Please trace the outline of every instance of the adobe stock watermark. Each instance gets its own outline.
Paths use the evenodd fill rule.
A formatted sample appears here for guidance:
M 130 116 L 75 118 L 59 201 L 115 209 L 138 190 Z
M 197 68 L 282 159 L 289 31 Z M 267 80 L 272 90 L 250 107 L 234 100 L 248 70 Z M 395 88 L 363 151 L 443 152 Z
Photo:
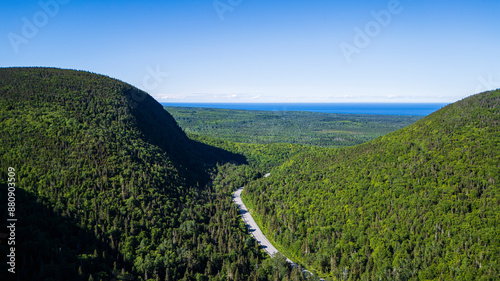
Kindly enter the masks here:
M 480 93 L 480 92 L 493 90 L 499 88 L 500 88 L 500 79 L 496 80 L 491 74 L 486 77 L 486 78 L 483 76 L 478 77 L 479 84 L 478 85 L 476 88 L 475 93 Z
M 148 92 L 152 91 L 157 89 L 169 75 L 169 73 L 161 71 L 159 65 L 156 65 L 155 69 L 148 65 L 145 69 L 147 73 L 143 78 L 142 83 L 142 87 Z M 132 104 L 133 108 L 136 108 L 140 102 L 144 101 L 146 97 L 146 93 L 142 91 L 133 91 L 130 95 L 134 103 Z
M 223 0 L 225 1 L 220 0 L 216 0 L 212 2 L 214 8 L 221 22 L 224 21 L 224 14 L 227 12 L 233 12 L 237 6 L 238 6 L 244 1 L 242 0 Z
M 7 256 L 8 272 L 15 273 L 16 267 L 16 225 L 17 221 L 16 214 L 16 169 L 12 167 L 8 167 L 8 194 L 7 215 L 8 213 L 7 222 L 7 228 L 9 233 L 8 238 L 8 254 Z
M 373 19 L 365 24 L 363 29 L 357 26 L 354 29 L 355 34 L 351 43 L 343 42 L 339 46 L 348 64 L 352 62 L 352 56 L 356 54 L 358 55 L 371 44 L 372 40 L 382 32 L 382 29 L 387 27 L 391 24 L 394 15 L 400 14 L 404 8 L 399 0 L 390 0 L 386 8 L 377 12 L 372 10 L 370 13 Z
M 156 65 L 156 68 L 154 69 L 150 66 L 145 67 L 148 74 L 143 78 L 143 86 L 146 91 L 149 91 L 157 89 L 164 80 L 164 79 L 170 75 L 166 72 L 162 72 L 159 65 Z
M 21 20 L 23 23 L 20 33 L 9 32 L 7 36 L 10 43 L 15 53 L 19 53 L 19 48 L 21 44 L 28 44 L 30 39 L 34 38 L 38 33 L 40 29 L 44 27 L 49 23 L 49 19 L 55 17 L 59 13 L 61 5 L 64 5 L 70 2 L 70 0 L 42 0 L 37 3 L 41 9 L 34 13 L 31 18 L 26 17 L 22 17 Z

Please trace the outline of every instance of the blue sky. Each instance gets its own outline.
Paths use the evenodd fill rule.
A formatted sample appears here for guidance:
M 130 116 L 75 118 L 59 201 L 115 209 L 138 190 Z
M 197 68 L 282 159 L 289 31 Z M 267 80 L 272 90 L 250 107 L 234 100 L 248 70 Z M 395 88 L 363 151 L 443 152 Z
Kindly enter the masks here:
M 186 1 L 131 1 L 53 0 L 27 1 L 17 0 L 4 2 L 0 14 L 0 66 L 46 66 L 86 70 L 117 78 L 147 91 L 160 102 L 453 102 L 475 93 L 500 87 L 500 0 L 461 1 L 387 0 L 355 1 L 198 0 Z

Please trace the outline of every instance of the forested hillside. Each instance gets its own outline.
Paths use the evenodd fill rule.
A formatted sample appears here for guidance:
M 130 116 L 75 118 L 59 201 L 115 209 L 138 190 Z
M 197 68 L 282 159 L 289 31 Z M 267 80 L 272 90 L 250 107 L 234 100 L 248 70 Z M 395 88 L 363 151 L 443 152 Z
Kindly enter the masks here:
M 500 90 L 475 95 L 450 105 L 403 129 L 358 146 L 338 150 L 317 148 L 296 155 L 279 167 L 272 170 L 270 177 L 251 182 L 244 191 L 244 200 L 265 229 L 265 233 L 291 258 L 326 277 L 344 280 L 498 280 L 500 271 Z
M 6 202 L 8 166 L 15 169 L 16 199 L 16 280 L 268 280 L 282 266 L 266 258 L 247 233 L 231 200 L 228 180 L 234 163 L 246 163 L 244 157 L 188 139 L 169 114 L 149 95 L 125 83 L 103 76 L 80 71 L 40 68 L 0 68 L 0 193 L 2 202 Z M 8 280 L 7 265 L 2 261 L 0 279 Z M 7 208 L 2 208 L 2 223 L 6 222 Z M 2 255 L 6 257 L 6 244 L 1 244 Z M 286 268 L 288 274 L 298 274 Z
M 500 91 L 479 94 L 451 105 L 403 129 L 358 146 L 340 149 L 333 149 L 291 144 L 252 144 L 236 143 L 199 134 L 186 136 L 169 113 L 149 95 L 123 82 L 103 76 L 79 71 L 41 68 L 0 68 L 0 201 L 6 203 L 8 166 L 15 169 L 16 199 L 16 280 L 304 280 L 300 272 L 287 266 L 281 258 L 268 259 L 248 234 L 230 195 L 234 189 L 246 184 L 244 201 L 269 236 L 286 255 L 329 279 L 398 280 L 436 279 L 451 280 L 496 280 L 500 274 L 499 256 L 500 250 L 500 153 Z M 7 263 L 1 263 L 0 280 L 8 280 Z M 7 248 L 0 229 L 0 249 L 4 258 Z M 2 208 L 0 220 L 7 221 L 7 208 Z M 269 171 L 270 177 L 260 178 Z

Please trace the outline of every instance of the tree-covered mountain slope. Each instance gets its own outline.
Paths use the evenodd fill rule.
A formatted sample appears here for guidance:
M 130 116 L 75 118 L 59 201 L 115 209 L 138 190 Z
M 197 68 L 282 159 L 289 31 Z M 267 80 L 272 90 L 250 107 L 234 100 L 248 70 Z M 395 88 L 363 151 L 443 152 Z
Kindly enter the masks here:
M 15 169 L 16 222 L 16 280 L 227 280 L 232 277 L 265 279 L 272 267 L 260 266 L 264 256 L 246 231 L 238 216 L 237 207 L 233 206 L 227 190 L 213 188 L 208 169 L 218 163 L 230 161 L 245 162 L 242 157 L 188 139 L 169 114 L 149 95 L 121 81 L 86 72 L 46 68 L 1 68 L 0 73 L 0 177 L 2 206 L 6 206 L 8 167 Z M 9 276 L 6 263 L 2 262 L 0 279 L 6 280 Z M 2 208 L 2 223 L 6 222 L 7 208 Z M 222 187 L 223 176 L 213 182 Z M 1 251 L 5 254 L 6 244 L 2 240 Z
M 354 280 L 498 280 L 500 271 L 500 90 L 475 95 L 450 105 L 405 128 L 356 147 L 336 150 L 320 148 L 297 155 L 271 172 L 271 176 L 251 183 L 245 188 L 244 200 L 265 229 L 266 234 L 291 258 L 332 279 Z

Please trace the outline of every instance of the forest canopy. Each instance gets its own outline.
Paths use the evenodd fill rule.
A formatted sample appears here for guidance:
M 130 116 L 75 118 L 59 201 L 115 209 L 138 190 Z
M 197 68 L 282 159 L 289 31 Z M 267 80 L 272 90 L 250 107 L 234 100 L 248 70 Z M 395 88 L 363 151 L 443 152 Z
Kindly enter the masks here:
M 499 254 L 500 250 L 500 90 L 475 95 L 450 105 L 405 128 L 360 145 L 342 149 L 316 149 L 297 154 L 280 166 L 272 169 L 270 177 L 251 182 L 244 191 L 245 203 L 252 208 L 266 235 L 278 245 L 285 254 L 325 277 L 354 280 L 392 279 L 397 280 L 476 280 L 496 280 L 500 274 Z
M 233 178 L 237 164 L 247 163 L 245 157 L 189 139 L 163 107 L 147 94 L 126 83 L 100 75 L 79 71 L 48 68 L 1 68 L 0 73 L 0 193 L 2 201 L 7 202 L 7 169 L 12 166 L 16 172 L 16 215 L 18 219 L 16 253 L 17 280 L 269 280 L 281 265 L 274 263 L 266 257 L 248 233 L 230 196 L 232 186 L 227 181 Z M 0 279 L 8 280 L 6 262 L 0 266 Z M 301 275 L 286 267 L 287 276 L 295 274 L 300 281 Z M 6 209 L 2 208 L 2 222 L 6 221 Z M 5 253 L 7 249 L 3 244 L 0 252 Z
M 338 146 L 317 129 L 324 137 L 317 139 L 308 132 L 295 139 L 263 131 L 267 138 L 244 143 L 237 139 L 253 133 L 252 129 L 225 136 L 209 134 L 199 117 L 192 119 L 198 131 L 180 127 L 169 113 L 147 93 L 118 80 L 88 72 L 47 68 L 0 68 L 0 199 L 6 203 L 8 166 L 15 169 L 17 231 L 16 260 L 19 271 L 17 280 L 305 280 L 301 272 L 285 264 L 283 256 L 268 258 L 248 232 L 230 196 L 235 189 L 245 185 L 243 200 L 269 239 L 288 257 L 328 280 L 496 280 L 500 274 L 498 256 L 500 252 L 500 90 L 482 93 L 450 105 L 418 121 L 407 117 L 391 123 L 386 119 L 368 121 L 366 116 L 335 116 L 336 124 L 347 118 L 353 122 L 348 129 L 332 132 L 346 134 L 358 125 L 364 135 L 344 144 L 356 146 L 340 148 L 314 146 Z M 283 125 L 290 133 L 300 127 L 300 112 Z M 221 132 L 230 132 L 232 124 L 243 124 L 243 113 L 222 126 Z M 367 124 L 377 124 L 391 133 L 369 131 Z M 204 112 L 211 118 L 219 119 L 228 112 Z M 7 264 L 1 263 L 0 279 L 6 280 Z M 255 123 L 271 117 L 263 115 L 254 119 Z M 5 223 L 7 214 L 3 208 L 0 219 Z M 0 250 L 4 252 L 8 249 L 2 244 Z

